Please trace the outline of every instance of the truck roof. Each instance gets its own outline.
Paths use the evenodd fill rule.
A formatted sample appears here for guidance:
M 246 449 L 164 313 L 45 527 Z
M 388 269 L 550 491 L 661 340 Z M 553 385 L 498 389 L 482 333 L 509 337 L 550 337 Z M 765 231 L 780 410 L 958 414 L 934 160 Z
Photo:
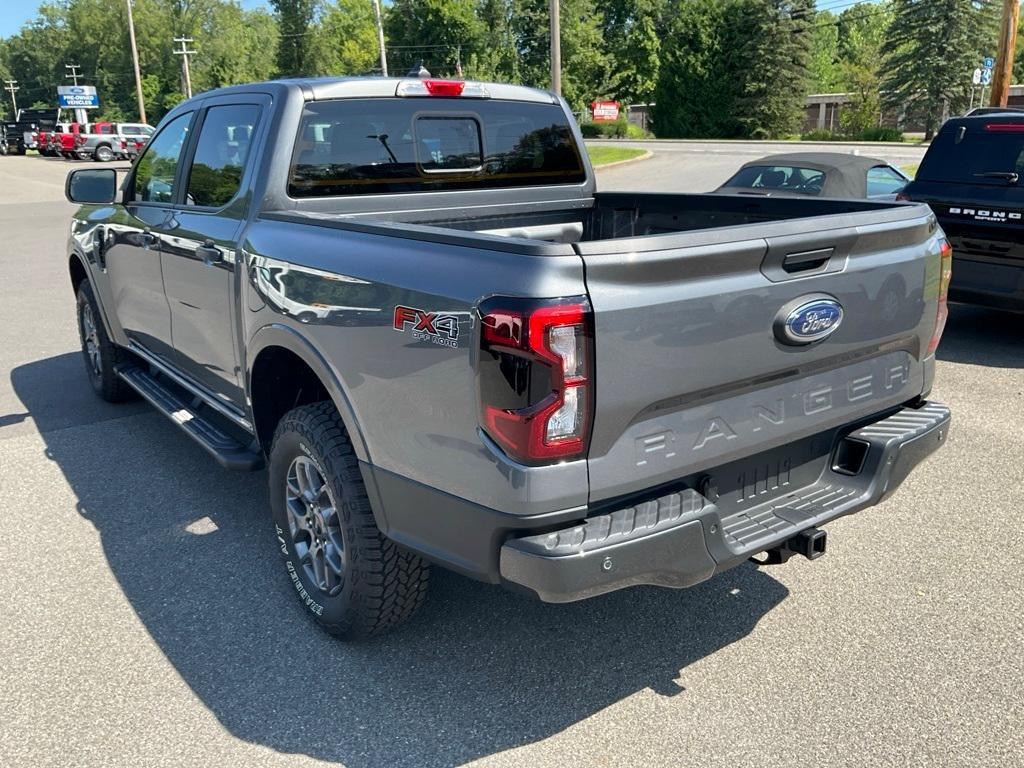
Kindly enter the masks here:
M 395 97 L 399 84 L 420 79 L 415 77 L 318 77 L 314 78 L 292 78 L 229 86 L 197 94 L 196 99 L 235 93 L 274 92 L 284 89 L 299 89 L 305 94 L 307 100 L 322 100 L 344 98 L 370 98 Z M 478 81 L 464 81 L 485 88 L 490 97 L 495 99 L 541 103 L 558 103 L 558 97 L 548 91 L 524 86 Z M 423 80 L 450 80 L 450 78 L 426 78 Z

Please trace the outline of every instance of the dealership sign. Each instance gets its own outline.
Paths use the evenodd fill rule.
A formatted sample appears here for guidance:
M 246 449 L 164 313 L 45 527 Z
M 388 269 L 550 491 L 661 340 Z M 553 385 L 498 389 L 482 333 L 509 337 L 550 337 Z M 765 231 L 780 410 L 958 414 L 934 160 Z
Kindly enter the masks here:
M 94 86 L 83 86 L 73 85 L 71 86 L 58 86 L 59 107 L 63 108 L 99 108 L 98 95 Z
M 618 102 L 612 101 L 594 101 L 592 104 L 592 113 L 594 122 L 607 121 L 614 121 L 618 120 L 620 111 Z

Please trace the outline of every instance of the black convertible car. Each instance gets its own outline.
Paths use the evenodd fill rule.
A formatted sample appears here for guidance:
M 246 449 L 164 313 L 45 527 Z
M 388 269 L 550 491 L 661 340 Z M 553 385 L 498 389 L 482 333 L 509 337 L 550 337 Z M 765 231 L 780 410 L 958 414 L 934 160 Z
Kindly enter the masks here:
M 864 198 L 893 200 L 911 180 L 903 172 L 880 159 L 851 154 L 824 152 L 806 152 L 771 155 L 747 163 L 715 192 L 730 194 L 798 194 L 828 197 Z

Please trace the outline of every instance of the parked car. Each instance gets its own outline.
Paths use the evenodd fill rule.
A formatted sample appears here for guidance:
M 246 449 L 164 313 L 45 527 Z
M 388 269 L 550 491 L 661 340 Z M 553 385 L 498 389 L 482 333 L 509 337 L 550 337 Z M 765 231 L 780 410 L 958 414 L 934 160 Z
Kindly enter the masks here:
M 146 144 L 148 137 L 137 136 L 129 138 L 128 137 L 120 139 L 120 154 L 127 159 L 132 160 L 139 155 Z
M 806 152 L 771 155 L 747 163 L 716 191 L 731 194 L 756 194 L 763 195 L 794 194 L 829 197 L 864 198 L 883 200 L 895 200 L 896 196 L 911 179 L 901 170 L 879 159 L 858 155 L 827 152 Z
M 944 124 L 929 146 L 913 182 L 903 190 L 902 199 L 928 203 L 949 236 L 955 254 L 950 300 L 1008 310 L 1024 312 L 1024 114 L 1002 112 L 951 119 Z
M 151 126 L 141 123 L 122 123 L 100 122 L 92 126 L 80 151 L 82 158 L 90 157 L 98 161 L 108 161 L 120 158 L 128 158 L 137 154 L 139 143 L 144 143 L 154 130 Z
M 16 122 L 5 122 L 0 124 L 0 155 L 16 154 L 25 155 L 24 133 Z
M 86 140 L 87 124 L 73 123 L 58 124 L 51 136 L 51 154 L 59 155 L 67 159 L 86 159 L 80 154 Z
M 38 138 L 39 134 L 47 132 L 59 119 L 59 108 L 48 108 L 36 109 L 28 108 L 19 110 L 17 120 L 17 126 L 23 136 L 23 144 L 26 149 L 39 149 Z
M 120 186 L 114 168 L 76 169 L 67 180 L 68 198 L 82 205 L 69 230 L 69 264 L 88 379 L 98 396 L 115 402 L 137 391 L 223 466 L 246 471 L 267 465 L 273 532 L 288 586 L 322 627 L 344 638 L 378 633 L 405 620 L 425 598 L 428 561 L 556 603 L 640 584 L 688 587 L 764 553 L 763 563 L 780 563 L 797 553 L 813 559 L 825 553 L 824 523 L 878 503 L 944 441 L 950 410 L 928 400 L 944 318 L 950 249 L 928 206 L 869 200 L 598 192 L 580 133 L 565 102 L 548 92 L 512 85 L 410 78 L 293 79 L 224 88 L 181 103 L 169 112 Z M 903 312 L 886 315 L 876 299 L 895 278 L 902 282 Z

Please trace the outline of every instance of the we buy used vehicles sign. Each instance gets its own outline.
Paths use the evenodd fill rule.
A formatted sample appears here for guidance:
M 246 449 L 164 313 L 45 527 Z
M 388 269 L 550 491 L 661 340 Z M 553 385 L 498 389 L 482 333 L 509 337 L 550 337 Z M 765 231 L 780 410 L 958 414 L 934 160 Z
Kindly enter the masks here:
M 592 104 L 592 113 L 594 121 L 618 121 L 620 110 L 618 102 L 612 101 L 603 101 L 595 100 Z

